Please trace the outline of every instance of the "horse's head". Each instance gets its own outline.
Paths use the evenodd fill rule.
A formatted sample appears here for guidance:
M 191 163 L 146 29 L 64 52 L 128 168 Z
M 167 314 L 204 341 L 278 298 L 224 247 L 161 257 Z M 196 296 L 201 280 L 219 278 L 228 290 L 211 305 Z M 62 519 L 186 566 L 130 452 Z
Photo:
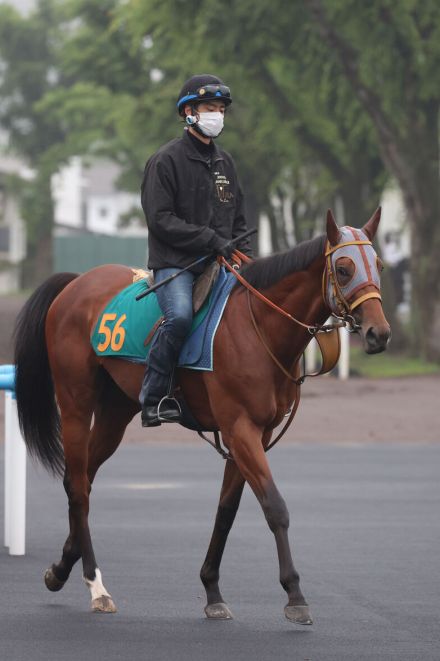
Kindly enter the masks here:
M 323 284 L 325 299 L 333 314 L 348 321 L 352 331 L 359 332 L 363 340 L 365 351 L 370 354 L 378 353 L 385 350 L 391 335 L 390 327 L 383 313 L 380 291 L 380 274 L 383 266 L 372 245 L 380 219 L 381 211 L 380 206 L 361 230 L 350 227 L 338 227 L 330 209 L 327 213 L 327 231 L 326 266 Z

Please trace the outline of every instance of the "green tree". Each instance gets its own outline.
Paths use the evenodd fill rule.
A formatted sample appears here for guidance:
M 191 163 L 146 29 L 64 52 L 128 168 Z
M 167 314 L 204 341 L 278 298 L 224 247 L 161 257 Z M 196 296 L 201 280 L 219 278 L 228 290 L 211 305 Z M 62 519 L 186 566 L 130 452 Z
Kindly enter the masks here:
M 235 96 L 229 130 L 222 139 L 233 153 L 246 180 L 248 196 L 255 200 L 257 208 L 266 212 L 272 221 L 274 248 L 285 247 L 287 240 L 284 224 L 277 207 L 271 203 L 284 190 L 295 191 L 294 212 L 297 219 L 306 208 L 302 226 L 314 225 L 313 212 L 324 216 L 324 209 L 335 196 L 342 197 L 346 221 L 367 217 L 378 198 L 384 184 L 384 170 L 378 155 L 371 124 L 342 76 L 334 77 L 335 63 L 329 62 L 322 76 L 323 42 L 304 27 L 307 16 L 300 3 L 268 2 L 264 0 L 242 0 L 239 4 L 229 0 L 220 6 L 213 0 L 203 0 L 194 5 L 173 0 L 146 0 L 123 5 L 118 18 L 132 30 L 134 43 L 138 43 L 148 35 L 152 44 L 153 57 L 165 71 L 165 80 L 174 80 L 176 90 L 181 79 L 194 71 L 214 70 L 230 82 Z M 317 186 L 303 185 L 311 171 L 317 179 Z M 305 203 L 297 204 L 299 196 Z
M 159 141 L 152 138 L 163 130 L 148 93 L 153 84 L 149 75 L 148 50 L 139 43 L 134 49 L 131 38 L 123 24 L 115 25 L 115 13 L 120 3 L 116 0 L 72 0 L 64 3 L 64 24 L 69 27 L 64 32 L 63 42 L 58 54 L 58 66 L 63 78 L 57 86 L 48 92 L 37 105 L 37 111 L 65 127 L 65 141 L 55 146 L 58 157 L 86 154 L 110 157 L 122 167 L 121 179 L 125 189 L 138 190 L 140 177 L 145 159 L 145 143 L 153 142 L 159 147 Z
M 36 102 L 57 83 L 58 77 L 54 52 L 56 48 L 59 17 L 50 0 L 41 0 L 38 11 L 25 18 L 9 6 L 0 5 L 0 93 L 2 100 L 0 107 L 0 126 L 7 131 L 12 149 L 26 160 L 36 173 L 35 181 L 23 186 L 24 198 L 23 211 L 28 230 L 28 256 L 26 262 L 28 282 L 39 281 L 51 272 L 51 239 L 53 220 L 53 209 L 50 185 L 51 176 L 56 166 L 47 153 L 51 145 L 62 143 L 64 134 L 61 127 L 36 111 Z
M 73 155 L 90 154 L 107 155 L 121 164 L 124 188 L 138 188 L 144 158 L 142 154 L 143 118 L 151 114 L 143 105 L 145 87 L 149 81 L 140 48 L 135 53 L 131 47 L 131 39 L 122 28 L 112 29 L 117 0 L 58 2 L 54 0 L 40 0 L 35 12 L 24 17 L 8 6 L 0 6 L 0 94 L 2 98 L 0 109 L 0 124 L 8 133 L 12 149 L 26 160 L 36 173 L 34 182 L 22 186 L 22 208 L 28 231 L 28 255 L 25 266 L 25 284 L 39 282 L 52 272 L 52 258 L 53 206 L 51 186 L 52 175 Z
M 338 63 L 341 74 L 345 77 L 374 126 L 381 158 L 388 171 L 398 183 L 401 189 L 411 230 L 412 266 L 412 314 L 415 349 L 425 358 L 440 362 L 440 262 L 439 258 L 440 244 L 439 129 L 440 73 L 440 5 L 434 0 L 399 0 L 393 3 L 380 0 L 362 4 L 352 0 L 334 1 L 306 0 L 311 20 L 317 32 L 327 45 L 330 56 Z

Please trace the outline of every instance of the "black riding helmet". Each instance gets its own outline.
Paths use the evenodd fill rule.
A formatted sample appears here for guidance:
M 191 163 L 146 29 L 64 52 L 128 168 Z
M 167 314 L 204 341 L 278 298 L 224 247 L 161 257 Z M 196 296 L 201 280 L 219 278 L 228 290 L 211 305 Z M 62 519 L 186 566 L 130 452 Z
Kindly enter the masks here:
M 231 105 L 232 101 L 229 87 L 226 86 L 221 79 L 215 76 L 207 74 L 202 74 L 193 76 L 185 82 L 178 97 L 177 108 L 179 115 L 184 116 L 184 108 L 187 103 L 195 103 L 210 100 L 220 100 L 224 102 L 226 106 Z

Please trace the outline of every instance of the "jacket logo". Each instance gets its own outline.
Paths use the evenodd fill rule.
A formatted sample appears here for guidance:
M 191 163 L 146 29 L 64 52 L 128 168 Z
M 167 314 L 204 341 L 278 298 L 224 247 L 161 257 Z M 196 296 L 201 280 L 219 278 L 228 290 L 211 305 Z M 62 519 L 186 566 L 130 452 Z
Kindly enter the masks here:
M 222 175 L 215 171 L 215 184 L 216 188 L 217 196 L 220 202 L 226 203 L 230 201 L 234 197 L 233 193 L 229 189 L 230 183 L 226 176 Z

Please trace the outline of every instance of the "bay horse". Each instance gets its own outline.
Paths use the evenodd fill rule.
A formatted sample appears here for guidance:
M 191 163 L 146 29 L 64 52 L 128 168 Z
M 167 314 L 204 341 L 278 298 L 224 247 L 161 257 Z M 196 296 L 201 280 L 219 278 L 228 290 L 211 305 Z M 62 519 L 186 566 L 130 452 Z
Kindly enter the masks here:
M 289 515 L 287 507 L 274 482 L 265 453 L 273 431 L 291 408 L 297 386 L 287 372 L 294 374 L 300 357 L 311 337 L 307 325 L 322 325 L 332 311 L 347 319 L 362 338 L 367 354 L 385 350 L 391 332 L 383 313 L 379 291 L 379 262 L 371 244 L 380 220 L 380 207 L 361 230 L 338 227 L 330 210 L 327 214 L 326 234 L 280 254 L 256 260 L 241 269 L 242 276 L 269 299 L 298 320 L 296 324 L 252 295 L 250 304 L 245 297 L 250 294 L 239 284 L 232 290 L 215 338 L 213 372 L 178 369 L 177 380 L 193 415 L 205 429 L 218 428 L 233 460 L 227 460 L 213 533 L 200 575 L 207 594 L 206 616 L 223 620 L 233 617 L 219 590 L 219 568 L 227 538 L 237 511 L 245 482 L 249 484 L 260 504 L 277 546 L 281 584 L 289 597 L 284 612 L 288 620 L 300 624 L 312 624 L 310 610 L 299 586 L 299 576 L 294 566 L 288 540 Z M 61 560 L 46 571 L 45 584 L 50 591 L 59 591 L 65 584 L 75 563 L 82 557 L 84 579 L 90 590 L 92 611 L 115 612 L 115 603 L 105 587 L 94 555 L 88 522 L 90 490 L 99 466 L 117 450 L 127 425 L 139 411 L 138 395 L 145 367 L 126 360 L 95 355 L 90 342 L 91 333 L 106 303 L 132 282 L 133 270 L 122 265 L 106 265 L 82 274 L 57 273 L 37 288 L 18 316 L 15 332 L 16 393 L 20 424 L 28 450 L 55 474 L 64 475 L 64 487 L 68 498 L 70 531 L 63 548 Z M 348 255 L 346 245 L 356 252 L 356 257 Z M 323 274 L 329 290 L 322 292 Z M 344 298 L 353 281 L 357 286 Z M 368 274 L 358 282 L 362 268 Z M 252 314 L 260 332 L 251 323 Z M 340 240 L 348 235 L 352 240 Z

